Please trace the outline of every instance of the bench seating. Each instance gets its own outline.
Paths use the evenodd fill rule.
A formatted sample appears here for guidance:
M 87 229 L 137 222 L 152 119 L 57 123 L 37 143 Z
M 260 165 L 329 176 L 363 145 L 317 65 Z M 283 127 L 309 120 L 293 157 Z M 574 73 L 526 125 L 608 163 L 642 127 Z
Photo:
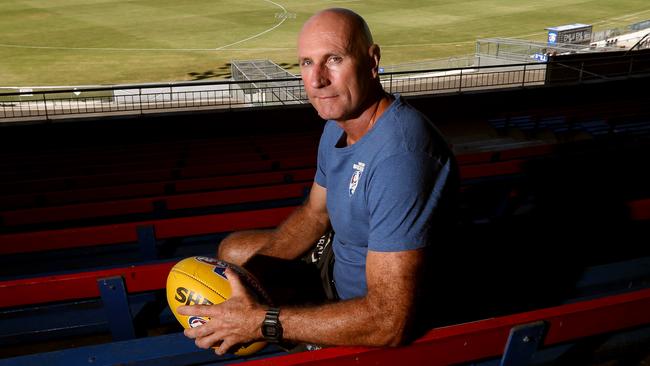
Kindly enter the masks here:
M 615 294 L 558 306 L 432 329 L 411 345 L 397 348 L 337 347 L 323 349 L 316 351 L 287 354 L 271 345 L 247 362 L 232 356 L 218 357 L 211 352 L 196 348 L 192 341 L 179 334 L 151 337 L 17 357 L 0 360 L 0 366 L 62 365 L 77 364 L 111 365 L 127 363 L 133 365 L 160 364 L 188 365 L 203 364 L 224 365 L 234 363 L 250 366 L 274 365 L 279 366 L 302 365 L 382 365 L 411 364 L 446 365 L 464 363 L 474 363 L 492 360 L 506 366 L 529 364 L 533 357 L 537 360 L 546 358 L 553 360 L 569 351 L 575 343 L 590 337 L 624 331 L 650 325 L 650 289 L 642 289 L 621 294 Z

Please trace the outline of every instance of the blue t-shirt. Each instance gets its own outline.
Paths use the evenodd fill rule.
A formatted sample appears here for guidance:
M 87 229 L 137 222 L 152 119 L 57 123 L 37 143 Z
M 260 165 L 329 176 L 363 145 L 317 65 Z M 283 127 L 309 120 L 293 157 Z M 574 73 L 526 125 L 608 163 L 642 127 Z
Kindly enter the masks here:
M 397 95 L 395 99 L 365 135 L 353 145 L 345 146 L 344 131 L 333 121 L 327 121 L 319 144 L 317 172 L 315 178 L 316 183 L 327 189 L 327 209 L 334 232 L 333 250 L 335 254 L 334 277 L 337 291 L 341 299 L 346 299 L 364 296 L 367 292 L 365 267 L 367 250 L 384 252 L 401 251 L 422 248 L 429 245 L 432 238 L 431 219 L 439 201 L 440 194 L 451 174 L 453 159 L 447 143 L 431 122 Z M 343 140 L 343 147 L 337 147 L 338 142 Z

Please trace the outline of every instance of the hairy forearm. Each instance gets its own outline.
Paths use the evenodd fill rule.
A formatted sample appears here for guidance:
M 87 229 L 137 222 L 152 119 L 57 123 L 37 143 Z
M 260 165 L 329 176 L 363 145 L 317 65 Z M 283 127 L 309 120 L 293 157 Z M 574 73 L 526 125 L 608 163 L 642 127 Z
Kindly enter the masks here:
M 405 343 L 412 335 L 412 329 L 420 281 L 425 258 L 425 250 L 410 250 L 399 252 L 368 252 L 366 264 L 366 273 L 368 290 L 365 296 L 349 300 L 314 307 L 282 309 L 280 318 L 285 328 L 285 338 L 295 341 L 329 345 L 395 346 Z
M 305 252 L 328 230 L 330 223 L 326 205 L 326 189 L 314 183 L 308 199 L 299 207 L 275 230 L 252 230 L 233 233 L 220 242 L 217 257 L 234 264 L 243 265 L 256 254 L 285 259 L 295 259 Z
M 257 254 L 265 255 L 285 259 L 293 259 L 297 258 L 313 246 L 317 239 L 324 234 L 329 227 L 329 220 L 325 217 L 313 213 L 307 208 L 308 202 L 298 208 L 276 229 L 270 233 L 268 240 L 260 249 Z
M 284 328 L 284 338 L 290 341 L 312 343 L 324 345 L 353 345 L 376 346 L 396 346 L 404 343 L 409 326 L 409 313 L 405 308 L 399 309 L 387 304 L 377 304 L 365 297 L 313 307 L 303 308 L 286 308 L 282 310 L 280 319 Z

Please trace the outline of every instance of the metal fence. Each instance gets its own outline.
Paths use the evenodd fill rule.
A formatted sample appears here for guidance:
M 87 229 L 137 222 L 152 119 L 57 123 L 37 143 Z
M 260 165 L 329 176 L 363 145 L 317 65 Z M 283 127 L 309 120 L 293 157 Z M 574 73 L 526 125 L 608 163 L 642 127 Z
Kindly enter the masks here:
M 120 115 L 154 113 L 185 110 L 224 109 L 276 106 L 307 103 L 308 99 L 300 78 L 239 82 L 232 81 L 194 82 L 163 84 L 119 85 L 114 86 L 23 92 L 0 93 L 0 122 L 32 120 L 48 120 L 77 117 L 90 117 L 100 115 Z M 406 96 L 456 92 L 485 89 L 534 86 L 545 84 L 546 64 L 526 64 L 502 65 L 385 73 L 379 75 L 386 92 L 399 93 Z

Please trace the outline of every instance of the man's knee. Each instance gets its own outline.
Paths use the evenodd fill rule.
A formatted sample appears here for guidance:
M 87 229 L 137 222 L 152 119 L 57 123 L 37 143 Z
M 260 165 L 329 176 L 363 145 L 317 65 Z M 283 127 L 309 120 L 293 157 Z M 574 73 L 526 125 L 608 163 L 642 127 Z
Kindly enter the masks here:
M 217 257 L 220 259 L 234 264 L 241 265 L 253 256 L 260 248 L 260 244 L 254 240 L 247 240 L 247 237 L 251 235 L 246 232 L 236 232 L 229 235 L 221 241 L 217 249 Z

